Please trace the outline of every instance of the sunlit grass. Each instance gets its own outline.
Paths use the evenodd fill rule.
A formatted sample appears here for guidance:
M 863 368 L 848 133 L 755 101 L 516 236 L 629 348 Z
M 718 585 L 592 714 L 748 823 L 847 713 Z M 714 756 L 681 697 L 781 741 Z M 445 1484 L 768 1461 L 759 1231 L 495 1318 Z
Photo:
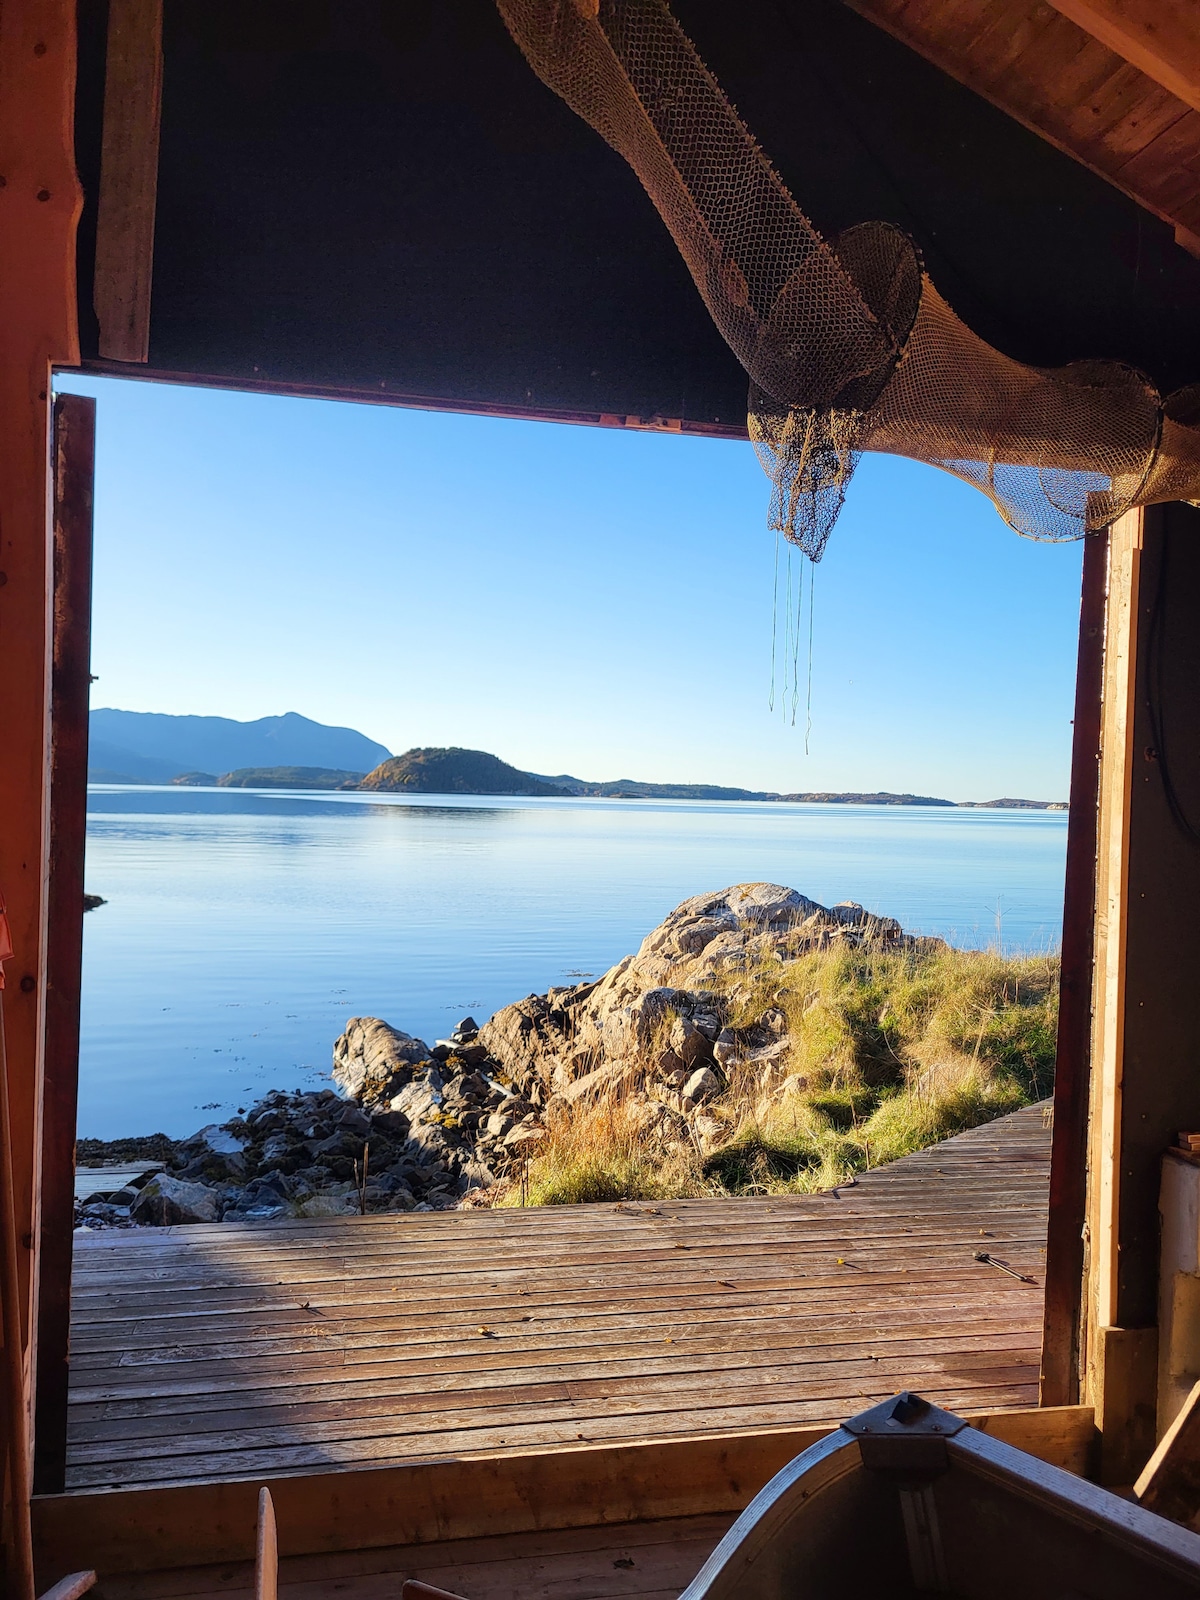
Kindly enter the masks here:
M 824 1189 L 1046 1096 L 1052 1087 L 1058 995 L 1058 959 L 1053 955 L 1017 956 L 952 949 L 932 942 L 912 949 L 860 948 L 813 951 L 786 962 L 775 959 L 729 983 L 726 1001 L 731 1026 L 747 1026 L 773 1006 L 788 1016 L 789 1056 L 769 1066 L 737 1061 L 727 1071 L 725 1092 L 707 1110 L 719 1125 L 702 1143 L 688 1135 L 681 1119 L 652 1106 L 636 1078 L 600 1104 L 552 1107 L 546 1139 L 502 1204 L 558 1204 L 728 1194 L 800 1192 Z

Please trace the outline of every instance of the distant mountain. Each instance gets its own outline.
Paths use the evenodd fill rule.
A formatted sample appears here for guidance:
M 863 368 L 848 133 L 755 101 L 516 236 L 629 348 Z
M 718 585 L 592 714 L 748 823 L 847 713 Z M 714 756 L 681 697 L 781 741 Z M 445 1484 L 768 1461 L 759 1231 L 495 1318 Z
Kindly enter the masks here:
M 385 760 L 366 776 L 357 787 L 365 791 L 488 795 L 563 796 L 567 791 L 519 770 L 488 753 L 460 748 L 425 747 L 412 749 L 400 756 Z
M 314 767 L 286 766 L 269 768 L 244 768 L 227 773 L 214 780 L 219 787 L 278 788 L 309 790 L 355 788 L 365 776 L 363 772 Z
M 553 786 L 561 792 L 582 796 L 613 798 L 652 798 L 745 801 L 778 798 L 772 794 L 733 787 L 699 784 L 664 784 L 625 779 L 602 782 L 582 780 L 569 775 L 550 776 L 529 774 L 540 782 Z
M 589 782 L 566 774 L 553 777 L 535 775 L 540 781 L 554 785 L 573 795 L 610 798 L 678 799 L 892 805 L 921 805 L 953 807 L 955 802 L 940 798 L 887 792 L 816 792 L 787 794 L 711 785 L 654 783 L 624 779 L 607 782 Z
M 1065 811 L 1069 809 L 1069 804 L 1065 801 L 1049 802 L 1015 798 L 1002 798 L 980 802 L 959 802 L 965 808 Z
M 957 803 L 943 798 L 883 791 L 879 792 L 809 792 L 768 796 L 770 798 L 792 803 L 812 803 L 862 805 L 955 807 Z
M 92 711 L 90 721 L 89 779 L 96 782 L 167 783 L 184 773 L 223 774 L 249 768 L 312 767 L 352 774 L 367 772 L 391 755 L 387 748 L 352 729 L 323 725 L 293 712 L 242 723 L 229 718 L 142 713 L 103 708 Z
M 419 747 L 393 758 L 386 748 L 352 729 L 325 726 L 293 712 L 246 723 L 218 717 L 178 716 L 99 709 L 91 713 L 90 782 L 216 785 L 224 787 L 358 789 L 365 791 L 559 797 L 570 795 L 604 798 L 771 802 L 1051 810 L 1067 810 L 1067 803 L 1008 798 L 977 802 L 954 802 L 943 798 L 885 791 L 781 793 L 707 784 L 655 783 L 629 779 L 587 781 L 568 774 L 549 776 L 522 771 L 489 753 L 456 747 Z

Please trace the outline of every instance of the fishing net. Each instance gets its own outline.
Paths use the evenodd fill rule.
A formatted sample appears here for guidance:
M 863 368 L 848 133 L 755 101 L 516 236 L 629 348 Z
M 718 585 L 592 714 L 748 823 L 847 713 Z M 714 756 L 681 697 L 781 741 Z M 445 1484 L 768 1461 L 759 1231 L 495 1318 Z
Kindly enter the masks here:
M 1163 400 L 1145 375 L 1117 362 L 1087 361 L 1056 369 L 1037 369 L 1008 358 L 971 332 L 934 289 L 910 237 L 887 223 L 863 223 L 826 241 L 805 217 L 674 19 L 665 0 L 496 0 L 504 20 L 535 72 L 629 162 L 667 225 L 721 334 L 750 375 L 748 432 L 773 483 L 770 523 L 815 560 L 820 559 L 862 450 L 896 453 L 937 465 L 982 489 L 1017 532 L 1045 540 L 1071 539 L 1106 526 L 1133 505 L 1200 496 L 1200 390 Z

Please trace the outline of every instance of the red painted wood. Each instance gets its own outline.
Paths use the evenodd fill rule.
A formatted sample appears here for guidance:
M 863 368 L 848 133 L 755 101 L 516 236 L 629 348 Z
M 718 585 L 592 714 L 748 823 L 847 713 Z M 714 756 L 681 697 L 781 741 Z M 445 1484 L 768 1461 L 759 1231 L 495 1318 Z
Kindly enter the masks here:
M 65 1480 L 75 1131 L 77 1106 L 88 744 L 95 400 L 63 394 L 54 404 L 54 555 L 51 754 L 45 1071 L 42 1130 L 42 1197 L 40 1239 L 34 1492 L 61 1492 Z
M 1080 1307 L 1082 1294 L 1084 1218 L 1095 906 L 1100 723 L 1108 560 L 1108 531 L 1085 540 L 1072 759 L 1057 1047 L 1040 1404 L 1067 1405 L 1078 1400 Z

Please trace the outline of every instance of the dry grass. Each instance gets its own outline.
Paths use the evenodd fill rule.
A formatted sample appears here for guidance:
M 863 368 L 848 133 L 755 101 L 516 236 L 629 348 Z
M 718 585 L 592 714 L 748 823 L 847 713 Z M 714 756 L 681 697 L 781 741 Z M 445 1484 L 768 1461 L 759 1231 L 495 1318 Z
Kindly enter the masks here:
M 553 1108 L 546 1142 L 502 1204 L 558 1204 L 698 1195 L 800 1192 L 830 1187 L 856 1172 L 890 1161 L 1044 1097 L 1052 1085 L 1058 993 L 1058 960 L 1054 955 L 1014 957 L 937 947 L 898 951 L 875 949 L 817 951 L 740 976 L 728 995 L 732 1025 L 748 1025 L 770 1007 L 780 1007 L 789 1018 L 790 1057 L 771 1071 L 745 1061 L 730 1069 L 725 1093 L 709 1109 L 723 1126 L 701 1150 L 679 1119 L 654 1108 L 636 1088 L 596 1106 Z

